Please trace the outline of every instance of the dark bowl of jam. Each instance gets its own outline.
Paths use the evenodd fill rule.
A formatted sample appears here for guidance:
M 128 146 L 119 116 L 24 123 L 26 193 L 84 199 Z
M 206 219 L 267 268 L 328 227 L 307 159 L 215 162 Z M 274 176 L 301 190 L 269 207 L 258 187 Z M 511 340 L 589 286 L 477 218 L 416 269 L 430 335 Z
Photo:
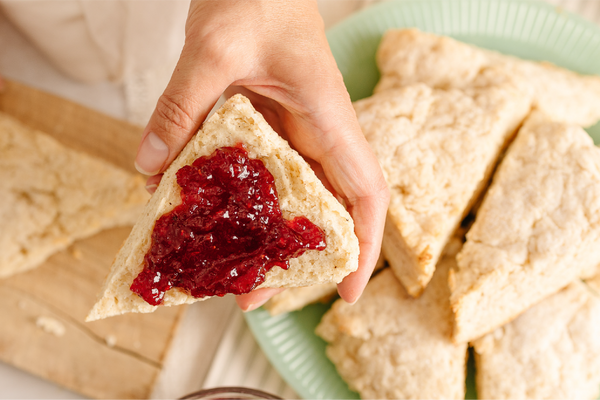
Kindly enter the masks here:
M 284 400 L 281 398 L 268 393 L 262 392 L 259 390 L 240 387 L 224 387 L 220 388 L 208 389 L 193 393 L 179 399 L 180 400 Z

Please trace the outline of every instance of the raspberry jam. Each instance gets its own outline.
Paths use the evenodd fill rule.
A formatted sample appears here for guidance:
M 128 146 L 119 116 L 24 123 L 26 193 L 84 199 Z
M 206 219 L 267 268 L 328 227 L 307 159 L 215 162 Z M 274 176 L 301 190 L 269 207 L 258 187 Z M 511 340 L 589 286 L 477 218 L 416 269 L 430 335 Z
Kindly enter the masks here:
M 151 247 L 145 258 L 144 270 L 134 279 L 130 289 L 152 305 L 162 304 L 165 292 L 175 286 L 197 298 L 216 295 L 248 293 L 264 281 L 266 272 L 276 265 L 286 270 L 289 266 L 288 259 L 299 256 L 309 249 L 323 250 L 326 246 L 324 232 L 305 217 L 298 217 L 287 221 L 282 216 L 273 177 L 261 160 L 251 159 L 241 144 L 236 147 L 224 147 L 216 150 L 212 155 L 198 158 L 192 165 L 182 167 L 177 173 L 177 181 L 181 189 L 182 204 L 158 219 L 153 230 Z

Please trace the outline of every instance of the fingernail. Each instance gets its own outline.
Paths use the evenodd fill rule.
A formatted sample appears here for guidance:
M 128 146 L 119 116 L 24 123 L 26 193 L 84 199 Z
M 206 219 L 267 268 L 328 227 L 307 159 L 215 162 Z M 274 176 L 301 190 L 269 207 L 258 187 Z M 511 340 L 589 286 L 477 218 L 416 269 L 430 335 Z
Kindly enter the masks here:
M 345 302 L 350 305 L 354 305 L 358 301 L 361 296 L 361 294 L 356 295 L 356 297 L 352 296 L 352 297 L 345 296 L 345 297 L 340 294 L 338 289 L 338 293 L 340 296 L 344 301 Z M 352 298 L 353 297 L 355 298 Z
M 156 184 L 152 184 L 145 186 L 145 189 L 151 194 L 153 194 L 157 189 L 158 185 Z
M 136 169 L 141 173 L 147 175 L 153 175 L 158 173 L 164 164 L 168 156 L 169 152 L 168 146 L 165 143 L 159 136 L 152 132 L 150 132 L 143 141 L 138 152 L 135 163 Z

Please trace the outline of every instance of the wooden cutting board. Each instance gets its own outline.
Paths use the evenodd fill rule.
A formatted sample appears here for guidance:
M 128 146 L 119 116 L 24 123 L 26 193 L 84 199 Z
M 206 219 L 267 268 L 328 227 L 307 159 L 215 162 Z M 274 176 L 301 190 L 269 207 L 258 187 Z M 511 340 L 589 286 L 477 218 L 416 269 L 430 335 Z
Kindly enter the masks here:
M 85 324 L 84 319 L 94 302 L 115 255 L 130 231 L 131 227 L 106 230 L 88 239 L 77 241 L 69 248 L 54 255 L 39 268 L 0 281 L 0 360 L 84 395 L 96 398 L 147 398 L 151 394 L 156 379 L 161 370 L 184 307 L 164 307 L 151 314 L 130 314 Z M 133 162 L 141 133 L 140 128 L 88 109 L 77 104 L 14 82 L 7 82 L 5 90 L 0 93 L 0 111 L 10 114 L 30 126 L 48 133 L 66 145 L 104 159 L 124 169 L 135 173 Z

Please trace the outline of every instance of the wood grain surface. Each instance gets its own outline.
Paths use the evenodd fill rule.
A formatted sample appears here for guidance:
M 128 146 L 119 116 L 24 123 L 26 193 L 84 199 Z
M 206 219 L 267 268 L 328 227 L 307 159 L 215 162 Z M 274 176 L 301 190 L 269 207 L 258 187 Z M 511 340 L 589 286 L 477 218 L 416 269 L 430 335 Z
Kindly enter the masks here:
M 84 319 L 94 302 L 115 255 L 132 228 L 117 228 L 104 231 L 90 238 L 76 242 L 66 250 L 55 254 L 41 266 L 33 270 L 0 281 L 0 360 L 44 378 L 84 395 L 96 398 L 146 398 L 150 396 L 182 314 L 185 307 L 162 308 L 151 314 L 130 314 L 85 324 Z M 0 110 L 10 114 L 29 126 L 44 131 L 70 147 L 104 159 L 131 172 L 135 172 L 133 161 L 141 133 L 140 128 L 88 109 L 77 104 L 14 82 L 7 82 L 5 90 L 0 93 Z

